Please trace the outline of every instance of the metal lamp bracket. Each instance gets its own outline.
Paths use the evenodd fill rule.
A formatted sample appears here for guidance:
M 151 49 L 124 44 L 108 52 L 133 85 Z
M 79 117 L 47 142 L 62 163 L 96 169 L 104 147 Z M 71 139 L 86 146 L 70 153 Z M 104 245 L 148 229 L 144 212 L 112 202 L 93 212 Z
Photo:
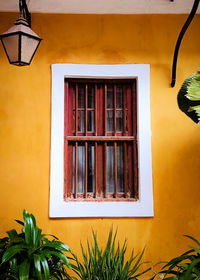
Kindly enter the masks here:
M 26 0 L 19 0 L 19 4 L 20 16 L 21 16 L 25 19 L 26 19 L 30 28 L 31 28 L 31 15 L 28 9 L 26 2 Z
M 176 74 L 177 62 L 178 54 L 181 42 L 185 33 L 194 17 L 198 8 L 198 7 L 200 0 L 194 0 L 194 3 L 191 11 L 185 23 L 182 28 L 176 43 L 174 54 L 173 60 L 172 73 L 171 87 L 173 87 L 175 86 L 176 78 Z

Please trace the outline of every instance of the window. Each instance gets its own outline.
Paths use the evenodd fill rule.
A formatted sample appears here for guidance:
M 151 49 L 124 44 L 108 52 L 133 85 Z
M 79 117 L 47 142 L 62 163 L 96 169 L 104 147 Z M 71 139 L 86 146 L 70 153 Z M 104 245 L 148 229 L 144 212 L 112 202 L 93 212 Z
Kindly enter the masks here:
M 150 101 L 149 84 L 149 65 L 90 65 L 68 64 L 54 64 L 52 68 L 52 108 L 51 131 L 51 159 L 50 182 L 50 217 L 122 217 L 153 216 L 152 172 L 151 161 Z
M 133 201 L 138 199 L 138 177 L 137 154 L 137 134 L 136 79 L 130 80 L 91 80 L 87 79 L 83 80 L 65 79 L 65 106 L 64 110 L 65 126 L 65 140 L 64 138 L 65 152 L 64 168 L 65 172 L 64 177 L 65 200 L 83 199 L 84 201 L 89 200 L 126 200 Z

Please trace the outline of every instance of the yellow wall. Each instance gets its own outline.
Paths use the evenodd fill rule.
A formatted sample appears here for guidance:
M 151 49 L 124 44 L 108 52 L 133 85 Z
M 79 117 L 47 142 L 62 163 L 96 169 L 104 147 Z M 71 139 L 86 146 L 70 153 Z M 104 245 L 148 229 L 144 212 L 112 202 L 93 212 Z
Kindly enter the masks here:
M 56 15 L 32 14 L 32 29 L 44 39 L 41 44 L 30 67 L 17 67 L 9 65 L 2 46 L 0 46 L 0 233 L 3 237 L 6 230 L 16 226 L 14 221 L 15 217 L 21 220 L 23 208 L 35 214 L 39 225 L 45 232 L 54 234 L 67 243 L 75 252 L 79 252 L 79 240 L 84 240 L 89 236 L 92 228 L 98 231 L 100 240 L 104 240 L 111 225 L 118 226 L 118 236 L 122 239 L 127 238 L 129 246 L 141 250 L 146 245 L 145 259 L 155 263 L 160 260 L 166 260 L 185 250 L 190 242 L 185 240 L 182 235 L 189 234 L 199 238 L 200 212 L 200 147 L 200 138 L 199 127 L 188 118 L 178 109 L 176 97 L 181 84 L 186 77 L 197 70 L 199 63 L 199 54 L 200 38 L 199 33 L 200 19 L 197 15 L 185 36 L 180 51 L 177 73 L 177 84 L 175 88 L 170 88 L 171 68 L 174 46 L 179 32 L 187 16 L 185 15 Z M 141 218 L 55 219 L 49 219 L 48 214 L 49 201 L 50 135 L 51 91 L 51 77 L 50 66 L 54 63 L 93 63 L 98 64 L 147 63 L 151 65 L 151 117 L 154 197 L 155 218 Z M 11 25 L 18 15 L 10 13 L 0 13 L 0 33 L 5 32 Z

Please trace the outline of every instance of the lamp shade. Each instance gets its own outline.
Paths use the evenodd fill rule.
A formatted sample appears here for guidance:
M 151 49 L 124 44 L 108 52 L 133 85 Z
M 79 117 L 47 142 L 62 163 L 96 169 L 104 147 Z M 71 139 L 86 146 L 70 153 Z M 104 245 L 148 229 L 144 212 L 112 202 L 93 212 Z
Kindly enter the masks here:
M 0 35 L 0 38 L 7 56 L 10 63 L 19 66 L 23 66 L 28 65 L 30 64 L 37 49 L 42 39 L 34 32 L 32 30 L 29 26 L 27 22 L 24 18 L 20 17 L 17 21 L 16 19 L 15 25 L 12 27 L 7 31 Z

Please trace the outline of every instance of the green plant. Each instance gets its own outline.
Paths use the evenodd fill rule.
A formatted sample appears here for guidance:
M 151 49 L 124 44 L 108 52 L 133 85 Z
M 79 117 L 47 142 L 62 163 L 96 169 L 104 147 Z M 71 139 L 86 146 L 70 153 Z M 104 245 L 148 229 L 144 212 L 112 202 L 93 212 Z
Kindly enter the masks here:
M 36 225 L 35 217 L 24 210 L 23 213 L 24 222 L 16 220 L 19 224 L 23 225 L 22 232 L 18 234 L 15 228 L 7 232 L 8 237 L 0 239 L 0 257 L 1 261 L 0 268 L 0 280 L 6 279 L 33 280 L 37 279 L 41 280 L 54 279 L 66 279 L 65 266 L 70 267 L 69 261 L 63 252 L 68 252 L 69 250 L 68 246 L 58 240 L 55 236 L 51 236 L 53 240 L 49 240 Z
M 200 242 L 191 236 L 185 235 L 185 236 L 189 238 L 193 241 L 199 246 L 197 247 L 190 246 L 192 248 L 181 255 L 171 260 L 165 265 L 160 273 L 164 275 L 163 279 L 172 280 L 199 280 L 200 278 Z
M 189 117 L 196 123 L 199 123 L 200 119 L 200 71 L 197 71 L 196 73 L 190 76 L 184 81 L 182 86 L 178 94 L 178 104 L 180 109 Z
M 85 250 L 81 243 L 81 248 L 82 252 L 83 262 L 81 263 L 76 255 L 72 253 L 75 264 L 72 264 L 72 268 L 79 278 L 73 277 L 73 279 L 94 280 L 121 280 L 138 279 L 139 276 L 151 269 L 149 268 L 139 273 L 138 270 L 141 265 L 141 260 L 144 253 L 144 249 L 141 254 L 134 255 L 134 251 L 132 251 L 129 261 L 125 261 L 125 255 L 127 247 L 126 240 L 124 242 L 122 247 L 120 247 L 119 242 L 116 246 L 116 240 L 117 230 L 114 235 L 111 228 L 108 238 L 107 243 L 104 249 L 100 249 L 98 243 L 96 234 L 93 231 L 93 243 L 87 242 L 87 250 Z

